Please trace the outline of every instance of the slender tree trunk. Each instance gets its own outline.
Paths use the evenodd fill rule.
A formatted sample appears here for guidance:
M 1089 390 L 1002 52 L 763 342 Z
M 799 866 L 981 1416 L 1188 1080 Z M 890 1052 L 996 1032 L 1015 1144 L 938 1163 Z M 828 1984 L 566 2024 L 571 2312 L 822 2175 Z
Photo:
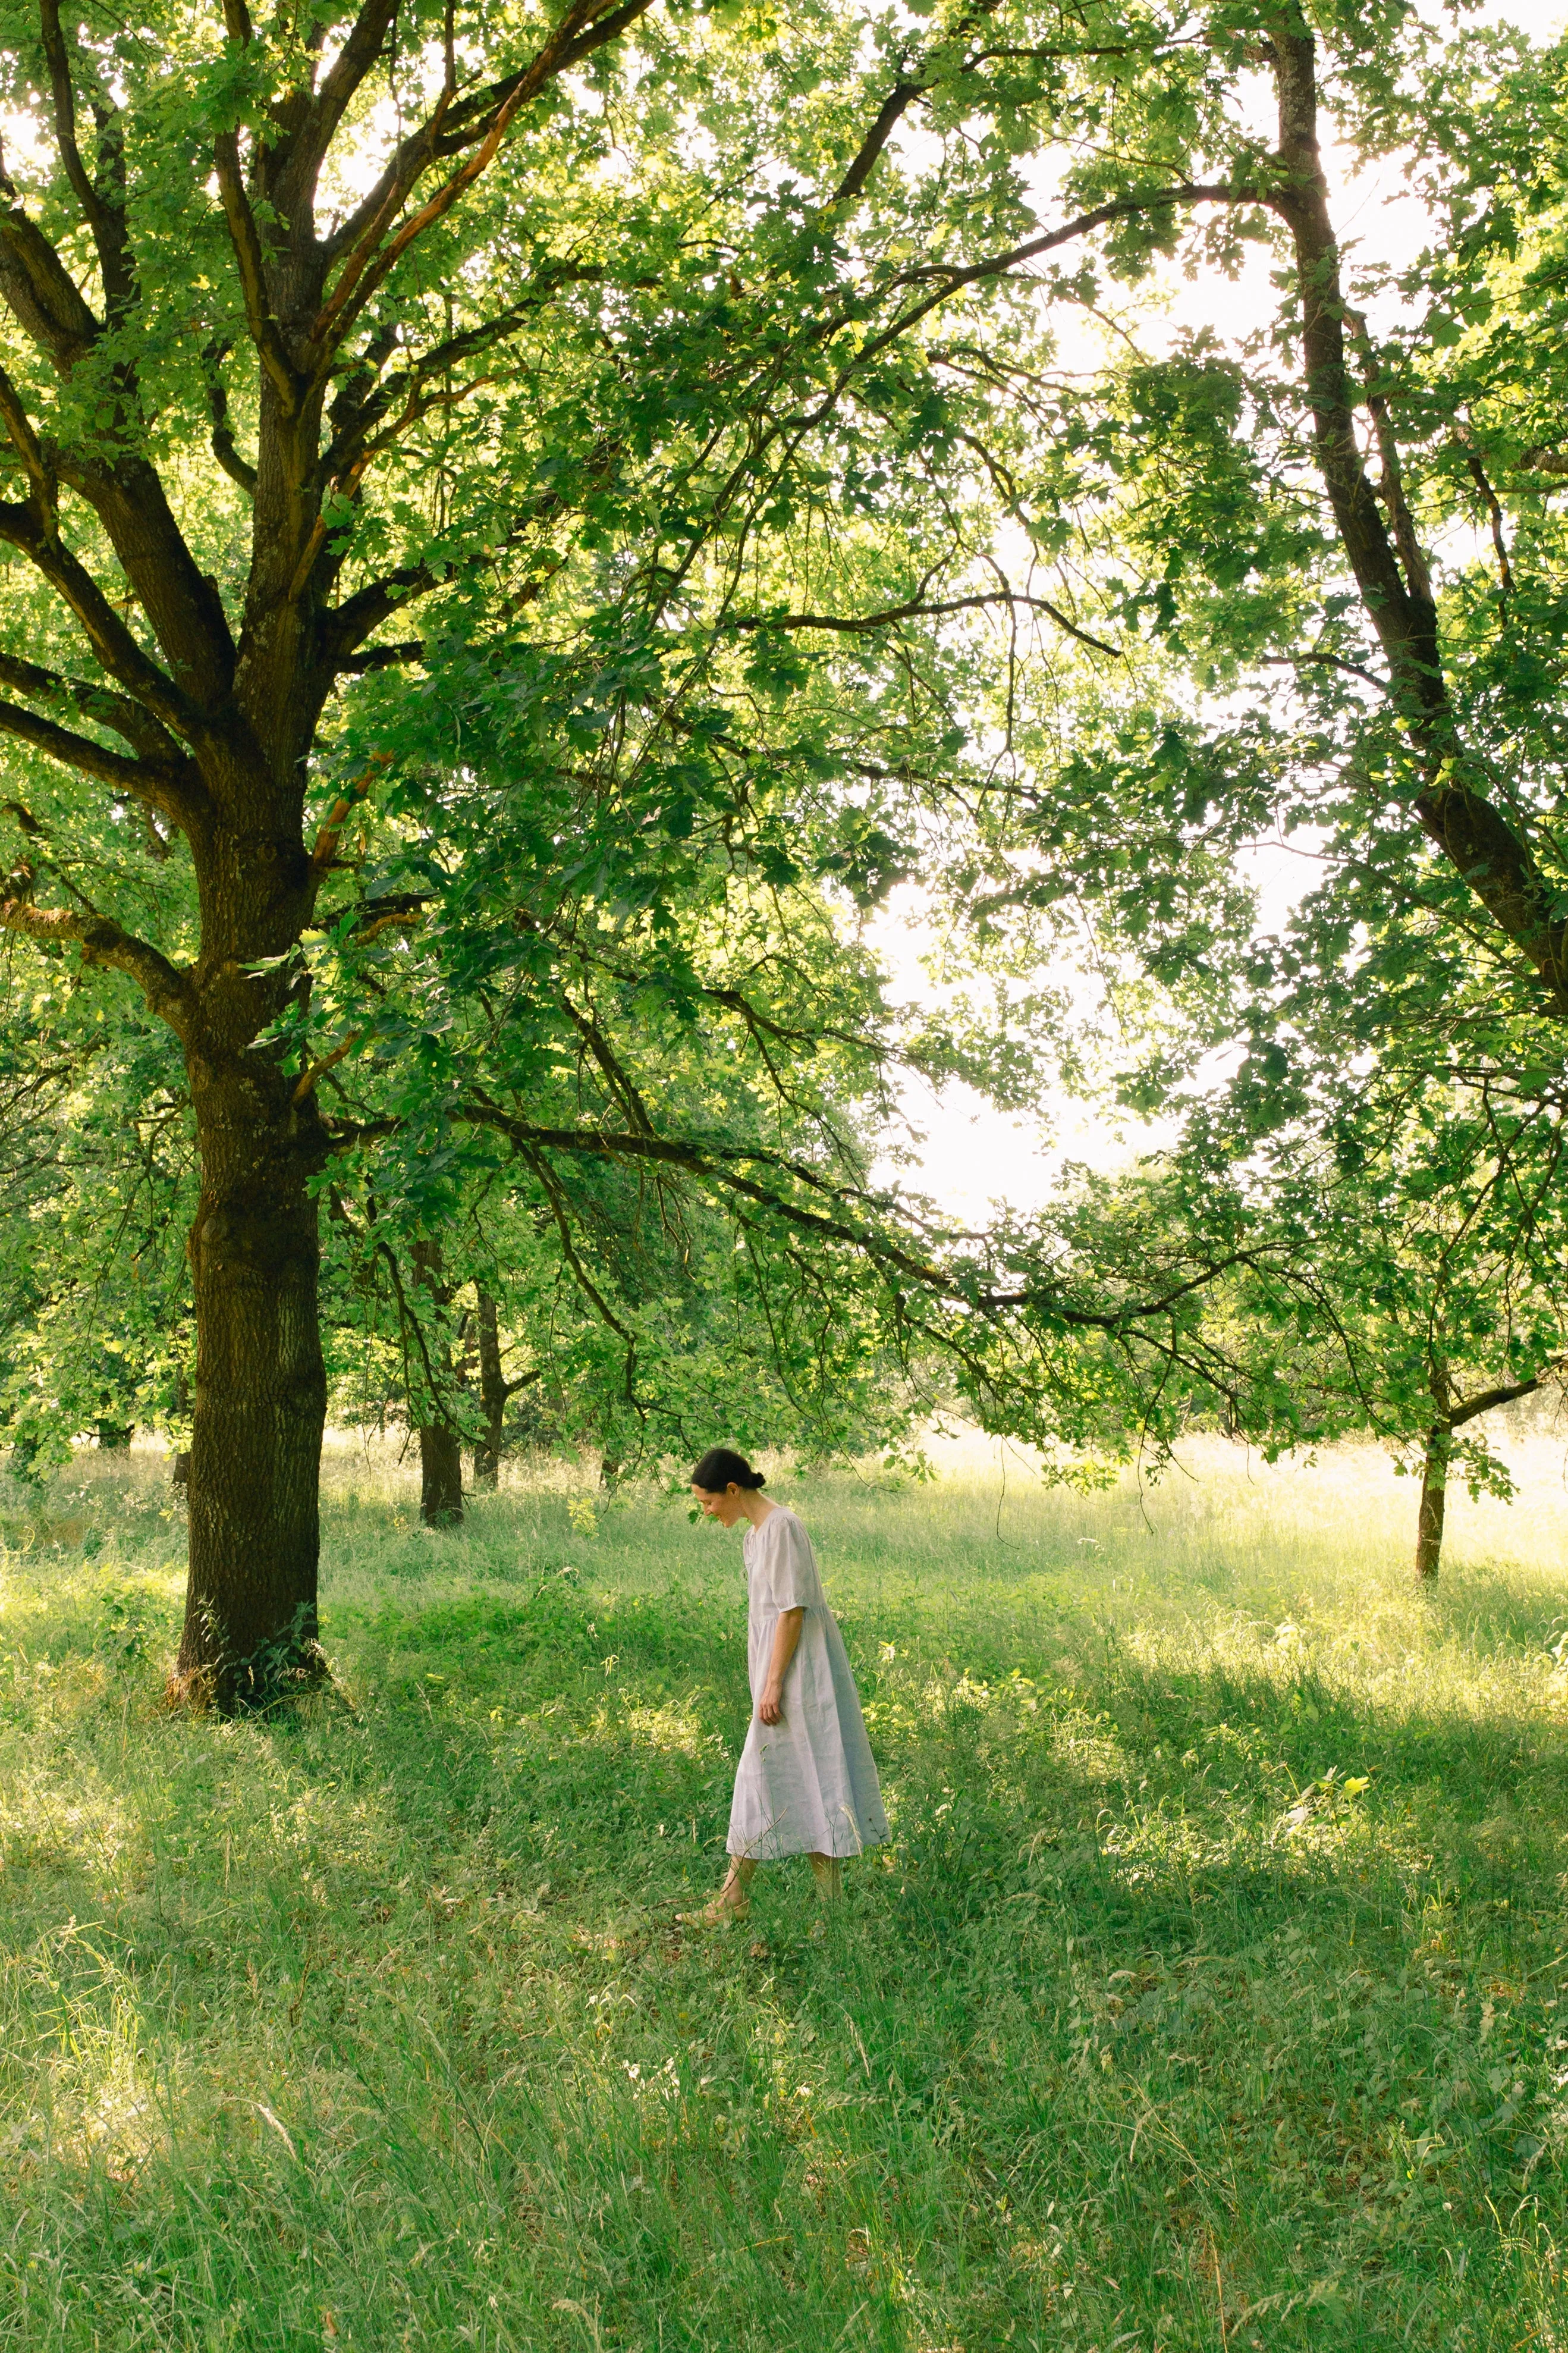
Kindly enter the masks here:
M 308 1180 L 322 1158 L 323 1138 L 312 1097 L 296 1105 L 288 1076 L 259 1053 L 226 1050 L 198 1023 L 186 1051 L 204 1175 L 189 1246 L 197 1328 L 196 1385 L 189 1468 L 189 1580 L 176 1682 L 179 1695 L 211 1699 L 224 1708 L 266 1700 L 318 1671 L 319 1467 L 325 1413 L 325 1377 L 318 1324 L 318 1215 Z
M 1428 1359 L 1428 1384 L 1437 1413 L 1428 1432 L 1424 1459 L 1415 1562 L 1416 1579 L 1424 1582 L 1436 1577 L 1440 1562 L 1446 1508 L 1446 1489 L 1453 1440 L 1453 1417 L 1456 1408 L 1446 1359 L 1434 1349 Z
M 480 1398 L 484 1418 L 484 1433 L 474 1452 L 474 1484 L 493 1490 L 498 1487 L 505 1409 L 510 1390 L 503 1376 L 497 1303 L 492 1295 L 477 1285 L 477 1324 Z
M 1452 1436 L 1447 1424 L 1436 1424 L 1429 1432 L 1426 1449 L 1419 1509 L 1415 1567 L 1416 1578 L 1424 1581 L 1436 1577 L 1440 1564 L 1446 1510 L 1446 1490 Z
M 427 1398 L 426 1415 L 419 1427 L 422 1518 L 430 1526 L 451 1526 L 463 1519 L 460 1439 L 440 1397 Z M 450 1300 L 450 1287 L 444 1282 L 440 1245 L 434 1242 L 416 1243 L 414 1255 L 416 1279 L 437 1310 L 442 1326 L 428 1349 L 429 1365 L 437 1380 L 450 1377 L 450 1358 L 444 1328 L 444 1312 Z

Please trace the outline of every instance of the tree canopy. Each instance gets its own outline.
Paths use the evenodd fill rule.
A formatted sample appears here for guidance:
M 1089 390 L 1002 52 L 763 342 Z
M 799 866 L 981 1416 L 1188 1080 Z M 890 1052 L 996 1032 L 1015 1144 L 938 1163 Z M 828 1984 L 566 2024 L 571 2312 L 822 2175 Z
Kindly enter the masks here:
M 177 1041 L 201 1173 L 189 1251 L 196 1331 L 186 1684 L 231 1698 L 313 1653 L 317 1461 L 328 1381 L 318 1311 L 321 1203 L 354 1250 L 427 1247 L 475 1200 L 542 1247 L 618 1347 L 626 1411 L 658 1410 L 656 1330 L 703 1292 L 752 1315 L 802 1412 L 890 1360 L 940 1364 L 986 1419 L 1039 1436 L 1165 1429 L 1184 1396 L 1226 1388 L 1237 1283 L 1264 1271 L 1279 1310 L 1323 1281 L 1300 1202 L 1200 1179 L 1217 1134 L 1237 1167 L 1269 1139 L 1347 1120 L 1342 1075 L 1369 1061 L 1455 1104 L 1444 1150 L 1467 1153 L 1477 1100 L 1543 1135 L 1558 1117 L 1568 992 L 1554 699 L 1561 632 L 1552 361 L 1537 366 L 1523 323 L 1557 301 L 1561 55 L 1398 5 L 1073 8 L 998 0 L 905 12 L 840 6 L 304 7 L 110 13 L 7 12 L 0 397 L 12 496 L 0 506 L 0 713 L 20 840 L 0 918 L 19 942 L 118 972 Z M 1121 1019 L 1128 1100 L 1176 1105 L 1216 1039 L 1250 1041 L 1224 1105 L 1194 1103 L 1184 1217 L 1073 1208 L 972 1236 L 872 1176 L 875 1136 L 908 1067 L 1023 1099 L 1073 1052 L 1043 959 L 1092 949 Z M 856 915 L 913 874 L 1005 999 L 939 1022 L 892 1005 Z M 1430 213 L 1430 248 L 1398 271 L 1341 242 L 1321 158 L 1330 135 L 1351 158 L 1398 157 Z M 1242 341 L 1143 335 L 1137 303 L 1175 271 L 1256 283 L 1270 263 L 1274 305 Z M 1248 921 L 1245 853 L 1278 828 L 1310 838 L 1325 878 L 1273 944 Z M 1504 1350 L 1522 1380 L 1558 1346 L 1544 1313 Z M 1368 1167 L 1381 1146 L 1341 1138 L 1337 1166 Z

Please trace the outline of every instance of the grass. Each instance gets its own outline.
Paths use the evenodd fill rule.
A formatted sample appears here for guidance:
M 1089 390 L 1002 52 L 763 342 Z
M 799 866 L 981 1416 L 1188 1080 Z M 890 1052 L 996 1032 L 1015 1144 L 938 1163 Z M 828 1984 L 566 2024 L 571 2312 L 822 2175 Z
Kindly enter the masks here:
M 460 1535 L 419 1531 L 407 1479 L 344 1451 L 330 1466 L 325 1630 L 340 1687 L 268 1722 L 171 1719 L 159 1698 L 177 1625 L 181 1530 L 155 1458 L 81 1456 L 38 1506 L 16 1491 L 0 1509 L 0 2347 L 55 2348 L 584 2348 L 583 2353 L 1037 2348 L 1056 2352 L 1568 2347 L 1563 2162 L 1568 2129 L 1563 1506 L 1543 1447 L 1516 1508 L 1458 1506 L 1450 1561 L 1430 1599 L 1407 1582 L 1414 1493 L 1364 1457 L 1266 1473 L 1217 1447 L 1157 1495 L 1062 1496 L 958 1460 L 933 1486 L 890 1493 L 839 1477 L 783 1487 L 808 1513 L 867 1701 L 896 1842 L 857 1866 L 841 1912 L 819 1912 L 804 1862 L 761 1873 L 747 1928 L 707 1936 L 675 1927 L 674 1912 L 716 1880 L 745 1706 L 742 1595 L 735 1545 L 647 1496 L 599 1511 L 561 1473 L 481 1501 Z

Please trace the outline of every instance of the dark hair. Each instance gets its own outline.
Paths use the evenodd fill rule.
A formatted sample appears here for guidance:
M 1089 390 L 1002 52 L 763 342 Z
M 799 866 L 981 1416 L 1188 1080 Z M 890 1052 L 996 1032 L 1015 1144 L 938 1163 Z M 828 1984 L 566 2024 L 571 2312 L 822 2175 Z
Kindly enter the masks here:
M 742 1455 L 730 1449 L 719 1447 L 708 1450 L 692 1472 L 691 1484 L 708 1493 L 721 1494 L 732 1483 L 745 1490 L 759 1490 L 764 1483 L 764 1474 L 753 1470 Z

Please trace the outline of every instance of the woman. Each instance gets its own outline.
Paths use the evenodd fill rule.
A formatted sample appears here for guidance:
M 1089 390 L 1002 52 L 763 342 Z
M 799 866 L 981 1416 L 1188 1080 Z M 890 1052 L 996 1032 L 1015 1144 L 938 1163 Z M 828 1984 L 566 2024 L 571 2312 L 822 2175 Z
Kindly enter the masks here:
M 821 1897 L 833 1898 L 841 1891 L 839 1858 L 887 1839 L 888 1828 L 856 1686 L 842 1637 L 825 1599 L 810 1539 L 795 1514 L 762 1497 L 763 1479 L 738 1452 L 718 1447 L 707 1452 L 692 1472 L 691 1485 L 704 1515 L 729 1528 L 744 1519 L 743 1556 L 749 1585 L 749 1679 L 755 1709 L 738 1769 L 728 1840 L 730 1871 L 716 1899 L 690 1920 L 710 1926 L 747 1916 L 750 1883 L 758 1861 L 807 1852 Z

